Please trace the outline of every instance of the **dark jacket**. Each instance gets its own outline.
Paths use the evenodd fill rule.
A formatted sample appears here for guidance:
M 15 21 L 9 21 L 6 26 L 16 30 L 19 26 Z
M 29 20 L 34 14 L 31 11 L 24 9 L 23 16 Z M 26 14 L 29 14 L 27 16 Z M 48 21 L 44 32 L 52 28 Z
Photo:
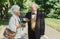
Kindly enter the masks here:
M 41 12 L 37 11 L 37 15 L 36 26 L 35 30 L 36 30 L 40 31 L 40 35 L 44 35 L 45 29 L 45 25 L 44 14 Z M 28 12 L 26 15 L 26 16 L 30 21 L 28 23 L 28 34 L 31 34 L 31 32 L 35 32 L 31 29 L 31 12 Z

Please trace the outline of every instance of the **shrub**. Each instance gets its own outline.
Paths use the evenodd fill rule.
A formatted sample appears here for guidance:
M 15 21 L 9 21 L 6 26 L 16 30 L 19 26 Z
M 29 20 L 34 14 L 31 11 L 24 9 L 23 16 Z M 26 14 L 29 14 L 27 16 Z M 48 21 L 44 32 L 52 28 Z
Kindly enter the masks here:
M 46 17 L 53 18 L 57 18 L 59 16 L 56 14 L 50 13 L 46 15 L 48 16 Z
M 59 19 L 60 19 L 60 15 L 56 18 Z

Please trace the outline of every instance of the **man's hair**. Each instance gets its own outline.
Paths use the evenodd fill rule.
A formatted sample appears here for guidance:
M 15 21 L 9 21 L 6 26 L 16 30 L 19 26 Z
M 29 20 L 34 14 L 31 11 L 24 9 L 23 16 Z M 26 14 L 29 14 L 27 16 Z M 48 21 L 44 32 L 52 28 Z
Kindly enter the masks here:
M 34 6 L 34 7 L 38 8 L 38 5 L 34 2 L 30 4 L 30 7 Z

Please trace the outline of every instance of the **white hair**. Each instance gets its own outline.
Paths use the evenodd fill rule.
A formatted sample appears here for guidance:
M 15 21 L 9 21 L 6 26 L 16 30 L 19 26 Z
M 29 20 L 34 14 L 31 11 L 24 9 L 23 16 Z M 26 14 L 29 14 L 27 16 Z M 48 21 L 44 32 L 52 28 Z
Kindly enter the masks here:
M 11 8 L 11 12 L 13 15 L 15 11 L 16 13 L 17 9 L 19 9 L 21 8 L 17 5 L 13 5 Z
M 33 6 L 37 8 L 39 6 L 34 2 L 30 4 L 30 8 L 31 7 Z

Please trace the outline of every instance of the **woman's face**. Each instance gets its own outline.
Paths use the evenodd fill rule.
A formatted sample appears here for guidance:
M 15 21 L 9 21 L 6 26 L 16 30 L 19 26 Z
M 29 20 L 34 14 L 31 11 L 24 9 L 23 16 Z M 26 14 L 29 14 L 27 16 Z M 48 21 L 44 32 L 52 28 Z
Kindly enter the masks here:
M 18 17 L 20 14 L 20 9 L 17 9 L 15 12 L 15 13 Z

